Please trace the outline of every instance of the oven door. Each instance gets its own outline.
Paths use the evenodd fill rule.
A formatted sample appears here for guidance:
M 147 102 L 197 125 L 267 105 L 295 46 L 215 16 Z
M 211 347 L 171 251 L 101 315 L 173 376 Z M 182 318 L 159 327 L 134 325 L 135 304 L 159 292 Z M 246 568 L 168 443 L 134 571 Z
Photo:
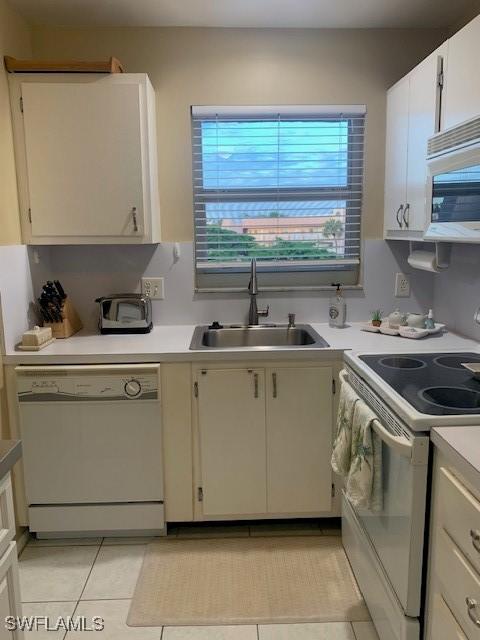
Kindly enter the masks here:
M 379 417 L 374 423 L 375 430 L 382 442 L 383 506 L 383 510 L 378 513 L 355 508 L 350 504 L 359 526 L 375 553 L 386 577 L 407 616 L 419 617 L 421 606 L 422 568 L 425 525 L 425 515 L 428 463 L 428 436 L 415 434 L 405 428 L 356 374 L 349 372 L 347 383 L 346 374 L 342 372 L 342 384 L 350 383 L 355 390 Z
M 426 240 L 435 240 L 473 242 L 480 242 L 480 142 L 465 147 L 447 152 L 429 159 L 428 163 L 427 208 L 427 218 L 431 221 L 424 236 Z

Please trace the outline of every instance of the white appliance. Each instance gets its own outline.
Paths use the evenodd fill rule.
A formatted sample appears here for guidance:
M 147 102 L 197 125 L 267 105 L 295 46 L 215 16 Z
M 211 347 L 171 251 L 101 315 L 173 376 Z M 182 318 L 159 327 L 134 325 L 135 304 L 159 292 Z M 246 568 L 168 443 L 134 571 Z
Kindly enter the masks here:
M 18 401 L 23 452 L 23 461 L 30 530 L 42 537 L 102 534 L 161 534 L 165 533 L 162 452 L 162 430 L 159 376 L 160 366 L 156 364 L 132 365 L 58 366 L 20 366 L 16 368 Z
M 436 134 L 428 142 L 427 214 L 428 226 L 424 236 L 424 240 L 452 242 L 480 242 L 480 117 Z
M 352 368 L 348 368 L 341 373 L 342 384 L 349 384 L 377 415 L 376 430 L 382 441 L 384 501 L 383 510 L 379 513 L 355 509 L 344 494 L 342 500 L 342 531 L 344 547 L 381 640 L 421 640 L 420 616 L 422 600 L 421 595 L 428 465 L 429 439 L 427 435 L 413 433 L 387 406 L 384 402 Z
M 424 603 L 422 596 L 428 540 L 426 526 L 429 497 L 429 431 L 434 426 L 478 425 L 480 417 L 480 383 L 461 363 L 480 363 L 480 354 L 473 352 L 420 352 L 404 354 L 353 353 L 345 353 L 346 368 L 341 374 L 342 384 L 350 384 L 358 395 L 368 404 L 379 419 L 372 424 L 382 441 L 383 511 L 376 513 L 356 509 L 344 494 L 342 509 L 344 546 L 381 640 L 419 640 L 423 637 Z

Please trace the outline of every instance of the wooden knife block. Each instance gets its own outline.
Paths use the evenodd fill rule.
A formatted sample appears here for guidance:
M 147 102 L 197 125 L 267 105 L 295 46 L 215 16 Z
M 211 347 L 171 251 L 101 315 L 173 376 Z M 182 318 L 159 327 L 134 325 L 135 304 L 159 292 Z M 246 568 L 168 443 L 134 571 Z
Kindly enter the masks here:
M 83 328 L 81 321 L 75 309 L 67 297 L 64 301 L 62 308 L 62 322 L 44 322 L 44 327 L 51 327 L 53 337 L 60 339 L 67 338 L 75 334 Z

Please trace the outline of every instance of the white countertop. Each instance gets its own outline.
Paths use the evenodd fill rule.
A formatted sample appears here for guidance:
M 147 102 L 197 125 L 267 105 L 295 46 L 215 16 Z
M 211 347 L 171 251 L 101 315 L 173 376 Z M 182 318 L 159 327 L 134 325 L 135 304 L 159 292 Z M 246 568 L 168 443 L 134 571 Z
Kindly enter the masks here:
M 475 487 L 480 488 L 480 415 L 478 426 L 452 427 L 440 427 L 432 429 L 431 434 L 431 438 L 436 447 L 441 451 L 455 468 Z
M 279 349 L 240 348 L 225 350 L 213 350 L 191 351 L 189 347 L 195 325 L 167 326 L 156 326 L 149 334 L 103 335 L 83 331 L 66 340 L 58 339 L 52 344 L 38 352 L 8 351 L 4 358 L 4 363 L 12 365 L 21 364 L 41 365 L 46 364 L 138 363 L 143 362 L 204 361 L 219 360 L 253 360 L 324 359 L 340 358 L 345 350 L 379 353 L 397 353 L 431 351 L 435 352 L 460 350 L 479 351 L 478 342 L 448 332 L 417 340 L 388 336 L 361 331 L 361 324 L 352 324 L 342 329 L 330 328 L 327 323 L 310 325 L 331 345 L 326 348 L 315 348 L 302 347 Z
M 155 326 L 150 334 L 104 335 L 83 331 L 68 339 L 56 341 L 42 351 L 34 352 L 11 351 L 6 353 L 3 363 L 11 365 L 28 364 L 33 365 L 134 363 L 145 362 L 161 362 L 229 360 L 287 360 L 291 359 L 324 360 L 341 359 L 345 350 L 369 353 L 392 353 L 458 351 L 469 351 L 480 352 L 478 342 L 449 332 L 418 340 L 388 336 L 361 331 L 361 324 L 352 324 L 342 329 L 331 328 L 325 323 L 319 324 L 311 323 L 312 327 L 328 342 L 329 347 L 313 349 L 304 347 L 268 350 L 241 348 L 226 350 L 213 350 L 191 351 L 189 347 L 195 325 L 169 326 Z M 432 429 L 432 440 L 473 483 L 480 486 L 480 415 L 479 427 L 441 427 Z

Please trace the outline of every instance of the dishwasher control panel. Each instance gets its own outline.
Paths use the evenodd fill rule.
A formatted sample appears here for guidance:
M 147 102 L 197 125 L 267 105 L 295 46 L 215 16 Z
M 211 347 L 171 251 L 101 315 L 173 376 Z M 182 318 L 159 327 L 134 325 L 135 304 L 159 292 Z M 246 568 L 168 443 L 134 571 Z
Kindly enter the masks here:
M 47 371 L 37 372 L 17 371 L 17 392 L 19 402 L 53 402 L 80 401 L 159 400 L 159 378 L 158 371 L 154 373 L 126 369 L 116 373 L 92 372 L 91 367 L 87 373 L 76 375 L 75 371 L 61 372 L 56 371 L 49 375 Z

